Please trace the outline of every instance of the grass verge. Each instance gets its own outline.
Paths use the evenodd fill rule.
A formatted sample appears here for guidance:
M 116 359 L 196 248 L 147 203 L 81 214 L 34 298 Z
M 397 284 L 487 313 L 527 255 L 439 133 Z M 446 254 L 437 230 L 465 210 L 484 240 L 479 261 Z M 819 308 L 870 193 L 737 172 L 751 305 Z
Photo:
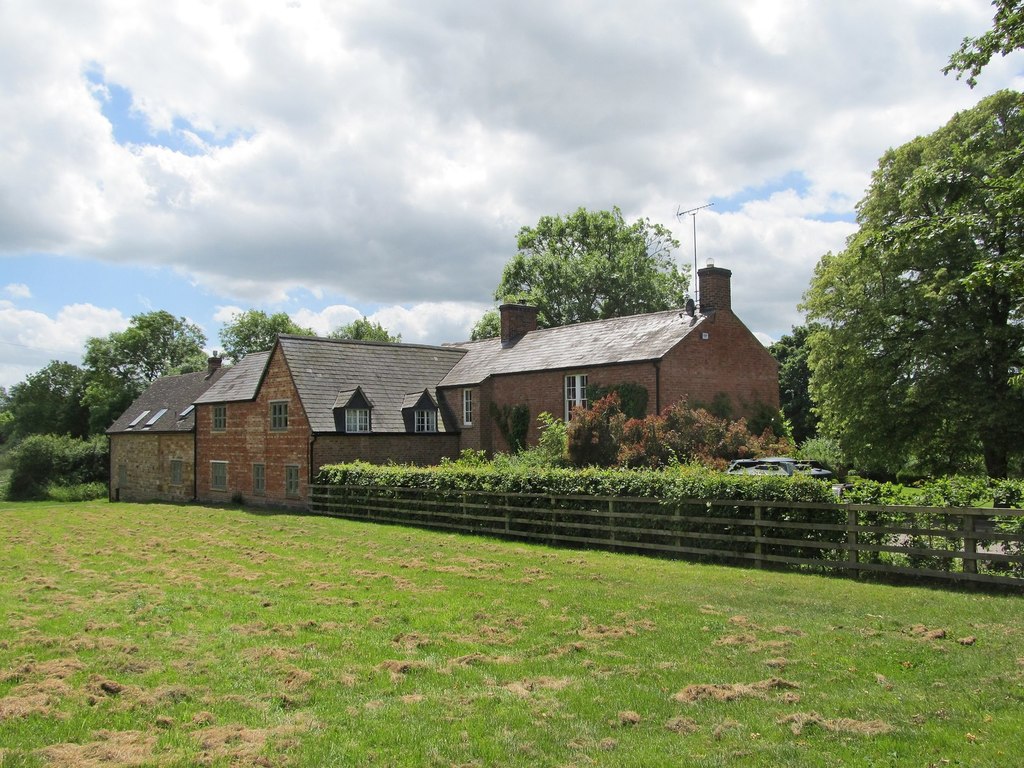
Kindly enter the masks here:
M 1017 759 L 1020 707 L 1024 697 L 1024 604 L 1020 597 L 865 584 L 828 578 L 671 562 L 608 553 L 571 551 L 316 517 L 188 506 L 39 502 L 0 506 L 0 766 L 154 765 L 651 766 L 1007 765 Z

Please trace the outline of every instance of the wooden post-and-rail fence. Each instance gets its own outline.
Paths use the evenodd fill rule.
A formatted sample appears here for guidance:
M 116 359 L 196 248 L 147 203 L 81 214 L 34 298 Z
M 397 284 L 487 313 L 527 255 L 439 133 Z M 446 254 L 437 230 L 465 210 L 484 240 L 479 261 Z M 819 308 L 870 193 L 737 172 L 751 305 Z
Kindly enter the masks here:
M 352 485 L 317 485 L 311 489 L 310 510 L 315 513 L 376 522 L 400 524 L 568 546 L 638 552 L 673 557 L 860 575 L 931 578 L 959 582 L 1024 586 L 1024 510 L 918 507 L 728 500 L 665 499 L 558 495 Z

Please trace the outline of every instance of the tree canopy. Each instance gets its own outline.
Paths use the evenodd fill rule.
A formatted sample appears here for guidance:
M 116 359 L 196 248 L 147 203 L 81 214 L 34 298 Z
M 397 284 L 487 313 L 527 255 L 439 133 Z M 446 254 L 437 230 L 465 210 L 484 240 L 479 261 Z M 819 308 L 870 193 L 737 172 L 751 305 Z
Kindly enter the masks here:
M 996 11 L 991 29 L 976 38 L 965 37 L 959 49 L 951 55 L 949 62 L 942 72 L 946 73 L 955 72 L 958 80 L 967 73 L 966 83 L 972 88 L 976 85 L 978 76 L 996 53 L 1005 56 L 1014 51 L 1024 48 L 1024 2 L 1020 0 L 993 0 L 992 4 Z
M 673 249 L 679 245 L 667 228 L 642 218 L 628 225 L 617 207 L 610 211 L 588 211 L 582 207 L 568 216 L 543 216 L 535 227 L 522 227 L 517 238 L 518 252 L 505 267 L 494 296 L 497 301 L 524 301 L 538 308 L 538 325 L 548 327 L 656 311 L 684 305 L 689 284 L 688 269 L 678 269 L 672 257 Z M 474 330 L 474 338 L 481 338 L 493 330 L 493 319 L 486 315 Z
M 33 434 L 67 435 L 80 438 L 89 434 L 89 410 L 83 403 L 86 386 L 86 370 L 67 362 L 53 360 L 45 367 L 27 377 L 24 381 L 12 386 L 3 408 L 10 416 L 4 430 L 17 439 Z
M 401 343 L 401 334 L 393 335 L 379 322 L 372 322 L 364 316 L 348 324 L 341 326 L 330 333 L 329 338 L 348 340 L 359 340 L 397 343 Z
M 826 433 L 839 438 L 855 465 L 888 473 L 910 466 L 924 473 L 943 473 L 967 468 L 982 454 L 989 475 L 1006 476 L 1009 456 L 1024 449 L 1024 396 L 1010 385 L 1024 363 L 1024 95 L 1004 90 L 959 113 L 940 130 L 885 153 L 858 208 L 859 229 L 842 252 L 822 257 L 804 301 L 810 322 L 817 323 L 809 338 L 811 375 L 810 389 Z
M 167 311 L 160 310 L 133 316 L 127 329 L 112 333 L 104 338 L 94 337 L 87 340 L 83 360 L 87 373 L 87 384 L 83 402 L 89 407 L 91 431 L 100 432 L 107 428 L 153 380 L 162 376 L 202 370 L 208 363 L 204 348 L 207 339 L 201 328 L 183 317 L 175 317 Z
M 302 327 L 295 323 L 287 313 L 280 312 L 269 315 L 262 310 L 250 309 L 236 315 L 224 325 L 219 334 L 224 356 L 233 361 L 237 361 L 249 354 L 268 350 L 272 348 L 279 334 L 315 335 L 312 329 Z
M 808 348 L 807 341 L 810 331 L 807 326 L 801 325 L 792 329 L 792 333 L 784 336 L 769 347 L 769 351 L 775 358 L 779 365 L 780 408 L 791 425 L 793 438 L 798 445 L 817 434 L 818 417 L 813 411 L 813 406 L 809 391 L 810 372 L 808 362 Z

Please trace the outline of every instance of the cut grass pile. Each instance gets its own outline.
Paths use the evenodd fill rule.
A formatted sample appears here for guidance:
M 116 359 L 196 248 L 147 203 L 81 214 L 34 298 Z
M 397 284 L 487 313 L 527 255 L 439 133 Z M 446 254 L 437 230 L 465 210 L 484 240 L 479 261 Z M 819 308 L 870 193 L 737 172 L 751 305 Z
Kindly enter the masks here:
M 1024 694 L 1024 597 L 961 593 L 567 550 L 313 517 L 204 507 L 91 503 L 0 504 L 0 766 L 654 766 L 1008 765 L 1019 759 L 1020 715 Z

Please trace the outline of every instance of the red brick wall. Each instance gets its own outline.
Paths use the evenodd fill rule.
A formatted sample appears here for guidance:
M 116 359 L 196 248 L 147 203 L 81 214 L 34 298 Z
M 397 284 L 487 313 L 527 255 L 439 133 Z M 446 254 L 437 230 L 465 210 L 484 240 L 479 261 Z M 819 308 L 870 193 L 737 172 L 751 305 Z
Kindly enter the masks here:
M 153 500 L 183 502 L 192 500 L 194 475 L 194 443 L 192 433 L 137 433 L 112 435 L 110 439 L 111 456 L 110 461 L 110 498 L 125 501 L 149 501 Z M 182 460 L 181 484 L 171 484 L 171 460 Z M 122 468 L 126 482 L 121 484 Z
M 281 352 L 278 347 L 272 354 L 264 381 L 254 401 L 227 403 L 227 429 L 221 432 L 212 431 L 213 406 L 204 404 L 196 407 L 197 452 L 197 497 L 201 502 L 228 503 L 237 492 L 248 503 L 294 506 L 304 506 L 309 478 L 309 425 Z M 270 430 L 270 402 L 279 400 L 288 401 L 288 429 L 281 431 Z M 213 461 L 228 461 L 227 491 L 211 489 L 211 465 Z M 285 465 L 298 465 L 299 491 L 297 498 L 285 495 Z M 252 463 L 265 463 L 266 492 L 256 496 L 253 491 Z
M 462 447 L 493 452 L 508 452 L 508 446 L 490 410 L 492 401 L 498 405 L 525 405 L 529 408 L 531 425 L 527 436 L 527 444 L 535 444 L 539 438 L 538 417 L 541 412 L 548 412 L 558 418 L 564 418 L 564 378 L 568 374 L 583 373 L 588 374 L 588 385 L 606 386 L 629 382 L 644 386 L 649 391 L 649 410 L 654 408 L 654 367 L 650 362 L 634 364 L 505 375 L 493 377 L 478 388 L 478 408 L 473 430 L 463 429 Z M 461 406 L 462 388 L 443 391 L 443 395 L 448 401 L 450 407 Z
M 719 394 L 727 394 L 737 416 L 748 415 L 758 403 L 779 406 L 777 364 L 762 344 L 730 310 L 718 310 L 664 357 L 656 370 L 654 362 L 494 376 L 476 389 L 478 412 L 472 429 L 463 429 L 461 447 L 495 452 L 509 451 L 490 411 L 492 401 L 500 406 L 525 404 L 529 408 L 531 424 L 527 439 L 528 444 L 535 444 L 539 438 L 538 415 L 545 411 L 564 419 L 564 376 L 571 374 L 588 374 L 588 385 L 607 386 L 624 383 L 639 384 L 648 390 L 648 413 L 656 413 L 686 396 L 690 403 L 711 404 Z M 461 416 L 461 387 L 441 392 L 453 412 Z
M 390 462 L 429 465 L 438 464 L 443 457 L 456 458 L 460 449 L 459 434 L 402 434 L 336 435 L 318 436 L 313 443 L 313 463 L 315 471 L 324 465 L 360 460 L 378 464 Z
M 445 403 L 447 410 L 455 417 L 454 426 L 461 431 L 456 454 L 462 449 L 477 450 L 486 450 L 489 445 L 491 429 L 493 428 L 493 420 L 487 410 L 491 388 L 490 382 L 486 382 L 481 386 L 468 388 L 472 392 L 473 406 L 472 424 L 466 425 L 463 419 L 463 393 L 465 388 L 455 388 L 445 391 L 439 391 L 439 396 Z
M 748 415 L 759 402 L 778 408 L 779 402 L 777 363 L 762 344 L 731 311 L 719 310 L 692 332 L 664 358 L 661 367 L 662 409 L 686 395 L 690 403 L 711 404 L 720 392 L 728 395 L 736 416 Z

